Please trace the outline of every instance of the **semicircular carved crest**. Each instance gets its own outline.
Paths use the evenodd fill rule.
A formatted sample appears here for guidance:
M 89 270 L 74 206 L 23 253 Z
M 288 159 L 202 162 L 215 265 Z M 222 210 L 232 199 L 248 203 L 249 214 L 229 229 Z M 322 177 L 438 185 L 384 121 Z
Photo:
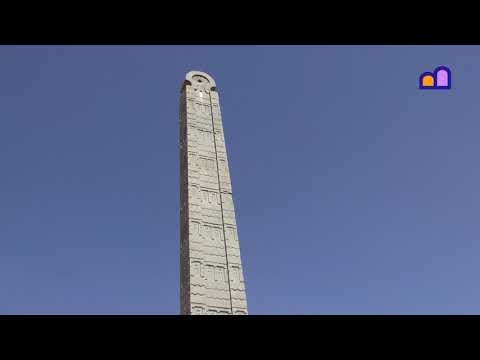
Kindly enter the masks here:
M 214 91 L 216 90 L 216 85 L 214 80 L 209 74 L 199 71 L 191 71 L 186 74 L 185 81 L 196 89 L 204 90 L 205 92 Z

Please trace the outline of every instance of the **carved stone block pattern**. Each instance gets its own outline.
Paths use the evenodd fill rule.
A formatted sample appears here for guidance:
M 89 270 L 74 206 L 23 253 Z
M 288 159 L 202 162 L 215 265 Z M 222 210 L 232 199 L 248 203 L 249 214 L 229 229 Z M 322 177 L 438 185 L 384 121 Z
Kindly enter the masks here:
M 190 71 L 183 82 L 180 100 L 180 218 L 180 304 L 181 314 L 190 315 L 248 315 L 245 286 L 240 251 L 231 182 L 219 98 L 214 79 L 208 74 L 197 71 Z

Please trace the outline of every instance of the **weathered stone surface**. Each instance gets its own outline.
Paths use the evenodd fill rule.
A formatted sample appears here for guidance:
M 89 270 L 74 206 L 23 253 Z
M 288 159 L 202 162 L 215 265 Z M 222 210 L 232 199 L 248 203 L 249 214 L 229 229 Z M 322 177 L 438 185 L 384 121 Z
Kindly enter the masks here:
M 244 279 L 243 274 L 229 167 L 222 122 L 219 98 L 213 78 L 204 72 L 189 71 L 182 86 L 180 101 L 180 185 L 181 189 L 180 196 L 181 229 L 180 233 L 181 279 L 180 289 L 181 301 L 181 314 L 190 315 L 243 315 L 248 314 Z

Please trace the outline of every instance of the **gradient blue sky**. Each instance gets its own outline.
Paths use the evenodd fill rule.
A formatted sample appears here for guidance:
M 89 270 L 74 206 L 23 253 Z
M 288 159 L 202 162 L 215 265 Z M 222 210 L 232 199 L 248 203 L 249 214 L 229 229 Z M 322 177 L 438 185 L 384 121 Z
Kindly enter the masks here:
M 0 46 L 0 314 L 177 314 L 179 310 L 179 189 L 178 106 L 180 86 L 186 72 L 192 69 L 209 72 L 216 80 L 221 98 L 250 314 L 359 314 L 480 313 L 480 241 L 480 170 L 477 163 L 480 150 L 479 47 L 376 46 Z M 452 91 L 428 92 L 418 90 L 418 75 L 441 64 L 452 67 Z

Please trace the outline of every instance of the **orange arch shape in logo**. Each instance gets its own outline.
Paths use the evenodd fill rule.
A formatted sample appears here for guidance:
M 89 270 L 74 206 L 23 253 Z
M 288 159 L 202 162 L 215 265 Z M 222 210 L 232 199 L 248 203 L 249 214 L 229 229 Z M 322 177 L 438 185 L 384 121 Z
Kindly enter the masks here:
M 422 88 L 429 87 L 434 87 L 434 78 L 433 74 L 427 73 L 428 74 L 423 74 L 421 78 L 421 86 Z

